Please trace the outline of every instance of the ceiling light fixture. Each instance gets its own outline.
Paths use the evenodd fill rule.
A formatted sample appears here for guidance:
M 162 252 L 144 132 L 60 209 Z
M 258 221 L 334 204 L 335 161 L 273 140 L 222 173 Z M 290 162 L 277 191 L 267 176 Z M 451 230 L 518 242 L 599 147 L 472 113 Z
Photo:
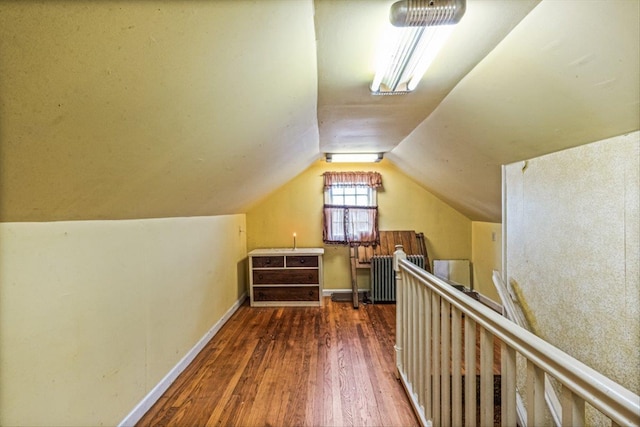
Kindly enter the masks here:
M 453 31 L 453 25 L 459 22 L 466 10 L 466 0 L 402 0 L 392 4 L 389 18 L 390 24 L 386 30 L 376 63 L 376 71 L 371 88 L 373 94 L 384 95 L 409 93 L 415 89 L 424 74 Z
M 325 157 L 327 162 L 340 163 L 368 163 L 379 162 L 383 157 L 383 153 L 326 153 Z

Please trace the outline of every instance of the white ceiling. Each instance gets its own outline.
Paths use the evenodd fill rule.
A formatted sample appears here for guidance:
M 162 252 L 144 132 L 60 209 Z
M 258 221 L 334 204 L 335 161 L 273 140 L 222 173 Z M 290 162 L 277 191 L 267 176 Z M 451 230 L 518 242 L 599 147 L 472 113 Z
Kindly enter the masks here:
M 321 0 L 86 2 L 0 1 L 0 221 L 135 218 L 239 213 L 304 170 L 327 151 L 381 151 L 414 179 L 474 220 L 500 221 L 500 165 L 640 129 L 640 1 L 634 0 L 587 1 L 583 0 L 469 0 L 466 15 L 414 94 L 381 98 L 368 93 L 376 44 L 392 0 Z

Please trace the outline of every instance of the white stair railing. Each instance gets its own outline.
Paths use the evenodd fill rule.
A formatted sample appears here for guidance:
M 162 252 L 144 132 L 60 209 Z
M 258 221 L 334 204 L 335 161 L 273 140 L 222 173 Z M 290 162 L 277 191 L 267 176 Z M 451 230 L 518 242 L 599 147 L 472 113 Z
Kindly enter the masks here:
M 426 426 L 487 426 L 494 425 L 494 337 L 500 341 L 500 425 L 517 426 L 516 393 L 516 354 L 522 356 L 526 361 L 525 405 L 527 409 L 526 420 L 528 426 L 544 425 L 545 399 L 545 375 L 554 378 L 561 386 L 561 422 L 563 426 L 580 426 L 585 424 L 585 402 L 610 419 L 614 426 L 640 426 L 640 397 L 480 303 L 458 291 L 438 278 L 409 262 L 400 245 L 394 256 L 397 285 L 396 362 L 399 377 L 422 424 Z M 479 341 L 479 366 L 476 368 L 476 347 Z M 476 419 L 477 403 L 479 401 L 479 419 Z

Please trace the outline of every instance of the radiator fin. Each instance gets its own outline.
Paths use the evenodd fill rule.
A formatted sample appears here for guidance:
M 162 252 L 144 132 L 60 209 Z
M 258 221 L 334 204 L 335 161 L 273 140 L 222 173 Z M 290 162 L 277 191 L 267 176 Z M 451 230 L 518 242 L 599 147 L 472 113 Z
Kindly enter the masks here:
M 371 298 L 373 302 L 396 302 L 396 292 L 395 273 L 393 269 L 393 256 L 388 255 L 386 256 L 375 256 L 371 257 Z M 424 255 L 408 255 L 407 260 L 424 269 Z

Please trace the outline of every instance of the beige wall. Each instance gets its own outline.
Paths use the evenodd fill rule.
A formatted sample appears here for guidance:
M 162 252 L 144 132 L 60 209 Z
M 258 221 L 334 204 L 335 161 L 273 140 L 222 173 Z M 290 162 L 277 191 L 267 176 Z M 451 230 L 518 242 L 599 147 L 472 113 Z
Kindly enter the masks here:
M 125 219 L 202 216 L 242 213 L 249 204 L 288 181 L 319 156 L 317 108 L 318 91 L 314 5 L 312 0 L 226 1 L 80 1 L 50 0 L 45 2 L 0 0 L 0 195 L 0 220 L 4 222 Z
M 0 229 L 0 425 L 63 426 L 113 425 L 120 422 L 135 406 L 230 308 L 244 291 L 246 246 L 244 214 L 227 216 L 144 220 L 35 223 L 2 223 Z
M 502 224 L 498 223 L 480 222 L 472 222 L 472 257 L 473 285 L 475 290 L 490 298 L 496 302 L 501 303 L 500 298 L 493 283 L 492 276 L 494 270 L 501 272 L 502 264 Z
M 276 191 L 249 209 L 247 213 L 247 242 L 248 250 L 261 247 L 292 247 L 292 233 L 297 232 L 297 243 L 299 247 L 323 247 L 322 238 L 323 172 L 328 171 L 339 171 L 356 170 L 377 171 L 382 174 L 384 189 L 378 193 L 379 225 L 381 230 L 414 230 L 425 234 L 430 259 L 471 258 L 471 221 L 433 195 L 400 171 L 391 163 L 385 160 L 375 164 L 330 164 L 320 160 Z M 343 289 L 350 288 L 348 249 L 342 246 L 327 245 L 325 249 L 325 268 L 324 283 L 325 289 Z M 368 288 L 366 274 L 359 275 L 359 287 Z
M 520 287 L 537 326 L 537 332 L 541 337 L 635 392 L 640 393 L 640 277 L 640 217 L 639 213 L 640 163 L 640 131 L 627 135 L 613 138 L 512 165 L 506 166 L 506 279 Z

